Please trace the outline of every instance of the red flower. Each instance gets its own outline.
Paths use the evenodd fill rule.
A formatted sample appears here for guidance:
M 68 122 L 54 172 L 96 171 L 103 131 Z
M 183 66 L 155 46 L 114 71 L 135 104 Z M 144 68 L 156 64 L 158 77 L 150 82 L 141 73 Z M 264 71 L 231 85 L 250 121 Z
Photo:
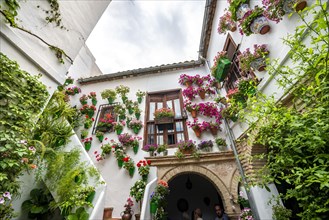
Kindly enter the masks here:
M 89 117 L 88 115 L 85 116 L 87 120 Z
M 140 167 L 142 165 L 139 163 L 138 162 L 137 167 Z
M 147 160 L 147 164 L 150 165 L 151 165 L 151 161 L 149 160 Z
M 129 161 L 129 157 L 125 157 L 123 160 L 124 162 L 128 162 Z
M 97 151 L 95 151 L 94 154 L 97 154 Z
M 94 121 L 94 118 L 92 118 L 92 121 Z

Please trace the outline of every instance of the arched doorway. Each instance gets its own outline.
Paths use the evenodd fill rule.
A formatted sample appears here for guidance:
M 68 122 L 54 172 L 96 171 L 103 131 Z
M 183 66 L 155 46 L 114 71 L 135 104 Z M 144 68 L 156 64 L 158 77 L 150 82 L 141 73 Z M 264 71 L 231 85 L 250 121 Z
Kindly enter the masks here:
M 218 203 L 222 204 L 222 199 L 220 195 L 214 185 L 206 178 L 196 173 L 190 172 L 192 173 L 185 173 L 178 175 L 173 178 L 168 182 L 170 190 L 170 194 L 167 198 L 168 205 L 167 209 L 168 213 L 168 217 L 171 219 L 183 219 L 183 215 L 189 216 L 189 219 L 192 219 L 193 211 L 197 208 L 201 208 L 203 215 L 203 219 L 215 219 L 214 204 Z

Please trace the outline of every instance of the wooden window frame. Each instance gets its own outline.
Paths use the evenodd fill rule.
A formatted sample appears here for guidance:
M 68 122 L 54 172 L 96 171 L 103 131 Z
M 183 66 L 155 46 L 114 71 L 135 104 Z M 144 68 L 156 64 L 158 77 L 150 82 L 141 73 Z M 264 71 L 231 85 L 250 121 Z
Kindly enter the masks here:
M 148 125 L 153 125 L 154 127 L 154 139 L 156 144 L 158 144 L 157 141 L 157 135 L 160 133 L 157 133 L 157 128 L 154 121 L 151 116 L 151 119 L 150 116 L 150 103 L 153 101 L 163 102 L 162 107 L 166 107 L 166 104 L 168 100 L 173 100 L 177 97 L 180 103 L 179 103 L 181 111 L 181 117 L 177 118 L 175 116 L 174 121 L 173 125 L 172 123 L 173 128 L 173 132 L 175 140 L 175 144 L 168 145 L 169 148 L 173 148 L 176 147 L 177 141 L 177 134 L 183 134 L 184 138 L 184 140 L 188 140 L 188 132 L 186 124 L 187 114 L 184 108 L 183 101 L 182 90 L 180 89 L 174 89 L 172 90 L 168 90 L 152 92 L 148 92 L 146 95 L 145 109 L 144 132 L 144 136 L 143 145 L 149 144 L 148 143 Z M 163 139 L 164 143 L 168 143 L 168 134 L 166 129 L 164 129 L 163 134 Z M 176 122 L 182 122 L 182 126 L 183 130 L 178 132 L 176 129 Z M 173 104 L 173 108 L 175 112 L 174 106 Z M 157 109 L 157 106 L 155 106 L 155 109 Z
M 113 117 L 113 121 L 117 121 L 117 116 L 114 111 L 114 107 L 118 104 L 114 103 L 112 104 L 101 104 L 98 109 L 95 122 L 93 126 L 92 134 L 95 134 L 96 132 L 96 130 L 99 120 L 104 117 L 107 112 L 108 109 L 111 113 Z M 113 131 L 113 127 L 112 129 L 108 132 L 112 132 Z
M 239 50 L 239 45 L 236 44 L 230 34 L 228 34 L 223 48 L 223 51 L 228 51 L 229 48 L 232 44 L 235 49 L 235 51 L 232 57 L 229 56 L 229 58 L 232 63 L 226 78 L 224 80 L 224 88 L 225 88 L 227 92 L 228 90 L 236 88 L 235 83 L 237 80 L 238 79 L 242 77 L 247 77 L 256 78 L 255 74 L 251 71 L 250 71 L 246 74 L 242 74 L 242 72 L 240 72 L 239 64 L 238 63 L 237 56 L 242 53 Z M 234 79 L 234 81 L 231 80 Z

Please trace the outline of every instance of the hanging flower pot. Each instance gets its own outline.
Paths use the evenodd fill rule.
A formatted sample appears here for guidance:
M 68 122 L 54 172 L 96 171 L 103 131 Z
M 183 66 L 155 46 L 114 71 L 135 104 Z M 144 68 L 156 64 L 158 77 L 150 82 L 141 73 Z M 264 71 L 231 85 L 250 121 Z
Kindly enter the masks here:
M 126 119 L 126 116 L 124 115 L 119 115 L 119 120 L 121 121 Z
M 135 113 L 136 120 L 137 118 L 139 121 L 141 114 L 139 113 Z
M 156 202 L 152 202 L 151 200 L 150 205 L 150 212 L 151 214 L 155 214 L 157 210 L 157 203 Z
M 104 140 L 104 136 L 99 136 L 97 137 L 100 142 L 102 142 Z
M 210 127 L 210 132 L 211 130 L 212 135 L 215 135 L 213 136 L 217 135 L 218 129 L 215 127 Z
M 86 199 L 86 201 L 92 203 L 93 200 L 95 196 L 96 192 L 94 191 L 93 191 L 89 193 Z
M 113 103 L 115 99 L 111 97 L 108 97 L 107 99 L 109 104 L 113 104 Z
M 183 84 L 187 87 L 191 87 L 192 86 L 192 82 L 191 81 L 187 81 Z
M 244 16 L 250 9 L 249 5 L 247 4 L 241 4 L 237 10 L 236 14 L 237 20 L 241 20 Z
M 118 159 L 117 161 L 119 168 L 122 168 L 123 164 L 123 160 Z
M 197 110 L 191 110 L 191 114 L 193 118 L 196 118 L 198 113 Z
M 133 147 L 133 150 L 136 155 L 137 153 L 139 148 L 139 144 L 135 144 Z
M 147 182 L 148 176 L 149 175 L 143 175 L 142 178 L 143 181 L 146 182 Z
M 97 103 L 97 99 L 93 98 L 92 99 L 92 103 L 95 107 Z
M 269 32 L 270 31 L 270 27 L 267 18 L 263 16 L 260 16 L 253 20 L 253 21 L 250 26 L 250 30 L 254 33 L 263 35 Z
M 258 58 L 251 62 L 250 65 L 254 70 L 256 70 L 260 71 L 260 72 L 265 70 L 266 65 L 266 61 L 265 58 L 261 58 L 263 57 L 259 58 Z
M 135 167 L 129 169 L 129 173 L 130 177 L 133 177 L 135 171 Z
M 123 129 L 122 128 L 120 129 L 116 129 L 116 134 L 119 135 L 122 133 Z
M 88 151 L 91 149 L 91 142 L 85 142 L 84 146 L 85 144 L 85 150 Z
M 196 133 L 195 134 L 199 139 L 201 136 L 201 129 L 199 128 L 195 128 L 192 130 Z
M 129 99 L 125 96 L 120 97 L 122 98 L 122 102 L 124 103 Z
M 80 100 L 80 103 L 83 105 L 87 104 L 87 100 Z
M 142 97 L 138 97 L 137 100 L 140 105 L 142 101 Z
M 205 99 L 205 90 L 203 89 L 199 90 L 198 89 L 198 93 L 201 99 Z
M 134 127 L 133 130 L 134 133 L 137 134 L 138 134 L 140 129 L 136 127 Z
M 283 4 L 283 11 L 287 13 L 297 12 L 302 10 L 307 6 L 307 2 L 304 0 L 285 0 Z
M 133 109 L 132 108 L 128 108 L 128 111 L 130 115 L 134 113 Z
M 93 117 L 94 113 L 94 111 L 93 110 L 89 110 L 87 113 L 88 117 L 91 118 Z

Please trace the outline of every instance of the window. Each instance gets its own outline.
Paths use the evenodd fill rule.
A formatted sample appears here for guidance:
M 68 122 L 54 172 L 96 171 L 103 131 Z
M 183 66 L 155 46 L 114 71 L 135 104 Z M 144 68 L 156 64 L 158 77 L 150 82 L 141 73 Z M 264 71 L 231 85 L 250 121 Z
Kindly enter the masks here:
M 171 147 L 175 147 L 175 144 L 181 141 L 184 141 L 188 139 L 186 123 L 186 118 L 187 118 L 185 110 L 183 108 L 183 101 L 182 97 L 181 90 L 170 90 L 172 91 L 167 91 L 152 93 L 148 93 L 146 97 L 145 123 L 144 138 L 144 145 L 149 144 L 167 144 Z M 154 121 L 154 115 L 155 110 L 162 108 L 168 108 L 173 109 L 175 115 L 173 124 L 168 124 L 164 126 L 156 125 Z
M 103 124 L 111 124 L 109 123 L 115 121 L 116 117 L 116 115 L 114 112 L 114 106 L 116 105 L 105 104 L 101 105 L 100 104 L 99 109 L 96 118 L 96 123 L 94 123 L 92 134 L 96 134 L 96 130 L 107 131 L 111 132 L 113 130 L 112 126 L 109 126 L 103 130 L 101 130 L 103 129 L 98 127 L 100 124 L 100 122 L 103 122 Z M 102 127 L 104 127 L 103 125 Z
M 236 87 L 235 84 L 235 83 L 238 79 L 242 77 L 242 74 L 239 69 L 239 65 L 238 62 L 237 57 L 240 53 L 236 44 L 233 40 L 230 34 L 228 34 L 223 50 L 228 52 L 227 53 L 228 58 L 232 63 L 229 72 L 225 80 L 224 81 L 224 87 L 225 87 L 227 91 Z M 243 75 L 245 77 L 250 77 L 254 78 L 255 76 L 252 72 L 248 72 L 247 75 Z

